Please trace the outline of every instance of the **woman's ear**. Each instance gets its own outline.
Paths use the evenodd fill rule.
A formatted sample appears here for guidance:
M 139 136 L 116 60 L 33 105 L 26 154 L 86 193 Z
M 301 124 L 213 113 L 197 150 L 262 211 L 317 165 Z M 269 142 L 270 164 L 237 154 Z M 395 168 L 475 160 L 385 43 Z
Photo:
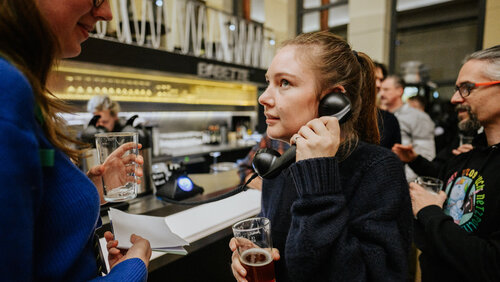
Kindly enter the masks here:
M 329 88 L 321 93 L 321 98 L 325 97 L 327 94 L 332 93 L 346 93 L 346 92 L 345 88 L 341 85 L 336 85 L 336 86 Z

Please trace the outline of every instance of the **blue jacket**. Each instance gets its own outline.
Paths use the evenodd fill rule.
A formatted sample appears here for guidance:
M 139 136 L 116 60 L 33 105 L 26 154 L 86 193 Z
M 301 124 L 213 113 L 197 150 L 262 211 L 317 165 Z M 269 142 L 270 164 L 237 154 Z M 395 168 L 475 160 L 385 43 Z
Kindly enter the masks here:
M 95 257 L 92 245 L 93 234 L 98 222 L 99 210 L 99 198 L 97 190 L 90 180 L 60 151 L 54 148 L 46 138 L 34 114 L 35 102 L 32 89 L 26 77 L 17 69 L 6 61 L 0 58 L 0 164 L 0 228 L 0 237 L 3 243 L 0 255 L 0 277 L 7 281 L 87 281 L 95 278 L 113 281 L 145 281 L 147 277 L 146 267 L 140 259 L 131 259 L 118 264 L 107 277 L 98 277 Z M 48 153 L 48 160 L 53 159 L 53 164 L 43 162 L 43 153 Z

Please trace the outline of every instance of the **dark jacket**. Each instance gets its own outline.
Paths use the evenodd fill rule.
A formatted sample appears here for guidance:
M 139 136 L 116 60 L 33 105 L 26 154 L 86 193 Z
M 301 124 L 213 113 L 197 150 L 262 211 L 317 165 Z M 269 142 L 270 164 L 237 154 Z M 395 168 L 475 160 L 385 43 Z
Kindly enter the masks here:
M 440 175 L 445 184 L 445 191 L 448 197 L 443 210 L 437 206 L 429 206 L 424 208 L 418 213 L 415 227 L 415 244 L 422 252 L 420 259 L 423 281 L 500 281 L 500 176 L 498 168 L 500 160 L 499 144 L 491 146 L 476 146 L 474 150 L 457 156 L 447 163 Z
M 262 215 L 270 219 L 274 247 L 280 251 L 281 259 L 275 263 L 276 281 L 405 281 L 408 274 L 407 258 L 410 243 L 412 218 L 408 188 L 401 163 L 394 154 L 385 148 L 361 142 L 346 160 L 339 162 L 336 157 L 303 160 L 293 164 L 275 179 L 263 181 Z
M 401 135 L 399 123 L 395 115 L 387 111 L 383 110 L 378 110 L 377 114 L 378 122 L 378 126 L 381 138 L 380 145 L 386 148 L 391 149 L 395 143 L 401 143 Z

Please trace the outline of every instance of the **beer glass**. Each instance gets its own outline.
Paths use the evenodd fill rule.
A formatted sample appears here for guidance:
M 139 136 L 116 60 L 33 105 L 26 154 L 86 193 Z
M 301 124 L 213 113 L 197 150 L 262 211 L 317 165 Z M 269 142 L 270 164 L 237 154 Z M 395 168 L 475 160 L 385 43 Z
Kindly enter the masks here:
M 105 164 L 105 169 L 102 176 L 103 192 L 104 199 L 108 202 L 120 202 L 135 198 L 137 196 L 138 184 L 138 177 L 134 174 L 139 167 L 135 161 L 138 153 L 138 132 L 110 132 L 108 133 L 100 133 L 95 135 L 97 153 L 99 164 Z
M 233 225 L 233 233 L 237 243 L 237 250 L 240 257 L 240 261 L 247 272 L 246 279 L 250 282 L 268 282 L 275 281 L 274 266 L 272 255 L 272 246 L 270 220 L 263 217 L 257 217 L 244 220 Z
M 414 182 L 418 184 L 427 190 L 432 193 L 438 194 L 442 189 L 443 185 L 443 181 L 439 179 L 433 177 L 423 176 L 419 176 Z

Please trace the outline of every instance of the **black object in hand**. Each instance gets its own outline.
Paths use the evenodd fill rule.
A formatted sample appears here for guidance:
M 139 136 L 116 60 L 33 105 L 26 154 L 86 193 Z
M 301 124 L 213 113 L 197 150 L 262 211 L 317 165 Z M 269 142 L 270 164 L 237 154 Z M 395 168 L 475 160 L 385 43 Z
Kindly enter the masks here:
M 295 162 L 296 154 L 296 146 L 292 145 L 282 156 L 273 149 L 265 148 L 258 150 L 255 155 L 252 164 L 256 172 L 263 178 L 272 179 L 279 175 L 282 170 Z M 320 116 L 332 116 L 337 118 L 341 124 L 348 120 L 351 115 L 351 104 L 346 95 L 338 92 L 334 92 L 326 95 L 320 102 L 318 112 Z

